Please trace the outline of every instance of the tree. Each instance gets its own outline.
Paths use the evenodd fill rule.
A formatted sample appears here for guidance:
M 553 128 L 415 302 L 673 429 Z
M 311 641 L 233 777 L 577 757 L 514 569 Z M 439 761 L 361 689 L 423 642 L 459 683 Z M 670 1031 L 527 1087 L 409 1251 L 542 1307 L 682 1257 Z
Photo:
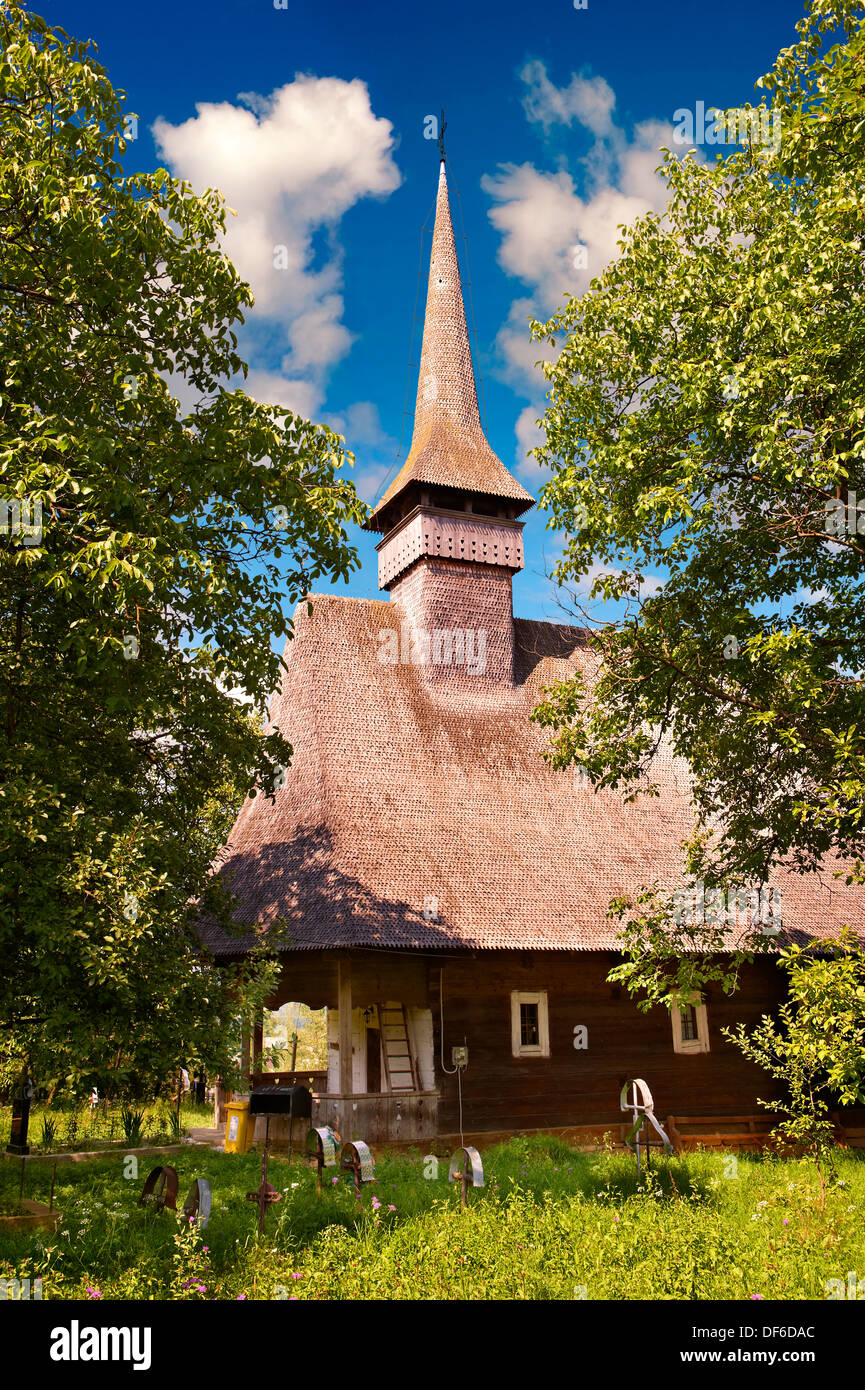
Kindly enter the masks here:
M 670 201 L 664 216 L 648 215 L 623 232 L 620 258 L 532 335 L 561 347 L 545 370 L 550 386 L 539 458 L 553 470 L 542 499 L 567 541 L 556 575 L 564 583 L 585 574 L 596 559 L 614 568 L 591 591 L 623 603 L 624 615 L 593 636 L 601 673 L 591 693 L 578 676 L 550 688 L 534 717 L 553 732 L 552 763 L 582 763 L 595 786 L 619 787 L 631 797 L 662 740 L 689 762 L 693 776 L 696 833 L 683 849 L 686 874 L 709 887 L 761 887 L 777 863 L 808 872 L 836 855 L 860 882 L 865 831 L 865 462 L 865 254 L 860 217 L 865 195 L 865 45 L 860 5 L 813 0 L 799 36 L 759 85 L 771 93 L 771 105 L 723 115 L 725 130 L 744 131 L 743 148 L 711 165 L 663 151 Z M 648 945 L 672 916 L 670 894 L 661 888 L 634 906 L 627 947 L 630 984 L 667 998 L 682 985 L 681 955 L 663 965 Z M 760 923 L 742 935 L 740 961 L 763 940 Z M 717 930 L 704 938 L 703 966 L 719 942 Z M 643 584 L 652 569 L 663 577 L 656 593 Z
M 802 1146 L 818 1162 L 834 1142 L 834 1126 L 829 1118 L 829 1104 L 854 1105 L 865 1102 L 865 961 L 851 932 L 806 948 L 794 944 L 782 951 L 779 962 L 789 977 L 789 994 L 776 1019 L 766 1016 L 749 1034 L 742 1023 L 725 1033 L 747 1057 L 784 1083 L 787 1093 L 785 1101 L 759 1102 L 771 1109 L 785 1111 L 787 1117 L 778 1127 L 779 1136 L 793 1144 Z
M 234 332 L 252 298 L 218 245 L 226 210 L 218 192 L 198 196 L 163 170 L 126 175 L 119 160 L 127 149 L 122 98 L 86 46 L 9 0 L 0 7 L 0 333 L 0 489 L 8 503 L 0 549 L 3 730 L 0 811 L 0 1048 L 8 1069 L 25 1058 L 39 1078 L 145 1084 L 179 1063 L 228 1066 L 245 985 L 218 974 L 199 948 L 191 905 L 199 900 L 227 920 L 228 905 L 209 869 L 249 788 L 272 794 L 292 753 L 288 743 L 258 717 L 280 674 L 271 641 L 292 631 L 282 605 L 303 597 L 317 578 L 346 577 L 357 561 L 344 527 L 366 514 L 350 482 L 339 476 L 347 457 L 337 436 L 233 386 L 246 372 Z M 200 395 L 195 409 L 183 410 L 166 383 L 173 377 Z

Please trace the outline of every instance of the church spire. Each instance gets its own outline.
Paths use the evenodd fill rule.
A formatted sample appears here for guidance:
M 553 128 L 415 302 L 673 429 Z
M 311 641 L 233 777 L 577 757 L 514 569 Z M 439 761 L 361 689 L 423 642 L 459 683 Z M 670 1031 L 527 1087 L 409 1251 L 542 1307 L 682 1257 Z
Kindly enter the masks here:
M 393 506 L 423 485 L 431 485 L 437 503 L 464 508 L 466 494 L 478 504 L 476 510 L 491 512 L 496 501 L 509 501 L 513 517 L 531 507 L 534 499 L 501 463 L 488 444 L 481 423 L 449 202 L 445 159 L 441 157 L 412 446 L 404 466 L 380 500 L 367 524 L 370 530 L 389 531 L 401 512 Z
M 412 447 L 414 453 L 417 444 L 428 439 L 438 423 L 485 444 L 481 424 L 447 187 L 446 166 L 442 159 L 440 166 L 437 200 Z

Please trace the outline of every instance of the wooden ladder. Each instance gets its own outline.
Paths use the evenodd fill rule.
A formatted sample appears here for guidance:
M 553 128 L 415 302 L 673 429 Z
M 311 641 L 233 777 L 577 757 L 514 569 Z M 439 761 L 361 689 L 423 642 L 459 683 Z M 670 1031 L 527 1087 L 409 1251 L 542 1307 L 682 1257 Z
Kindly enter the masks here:
M 389 1091 L 394 1092 L 420 1090 L 415 1059 L 412 1052 L 404 1004 L 377 1004 L 386 1079 Z

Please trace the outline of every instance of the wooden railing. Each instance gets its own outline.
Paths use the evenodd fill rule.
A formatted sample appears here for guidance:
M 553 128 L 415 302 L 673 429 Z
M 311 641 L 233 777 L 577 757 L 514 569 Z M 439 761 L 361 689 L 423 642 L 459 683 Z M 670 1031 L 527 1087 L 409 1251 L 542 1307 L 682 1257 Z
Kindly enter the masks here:
M 313 1101 L 313 1125 L 318 1126 L 328 1124 L 339 1132 L 343 1141 L 359 1138 L 373 1144 L 384 1141 L 407 1143 L 434 1138 L 437 1130 L 439 1092 L 435 1091 L 355 1094 L 351 1095 L 326 1094 Z
M 317 1094 L 324 1094 L 327 1090 L 327 1070 L 295 1069 L 290 1071 L 271 1071 L 257 1072 L 250 1074 L 250 1082 L 252 1087 L 278 1084 L 287 1086 L 292 1085 L 304 1085 Z

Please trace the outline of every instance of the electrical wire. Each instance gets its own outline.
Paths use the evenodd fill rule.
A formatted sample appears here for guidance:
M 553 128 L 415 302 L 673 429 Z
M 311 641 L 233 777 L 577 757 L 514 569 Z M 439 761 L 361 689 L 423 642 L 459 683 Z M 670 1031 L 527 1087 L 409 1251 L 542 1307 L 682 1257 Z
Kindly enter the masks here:
M 458 1086 L 459 1121 L 461 1145 L 464 1146 L 463 1119 L 463 1108 L 461 1086 L 461 1073 L 465 1068 L 461 1066 L 456 1066 L 452 1068 L 447 1068 L 444 1061 L 444 1040 L 443 993 L 443 968 L 440 966 L 440 1060 L 442 1071 L 447 1074 L 457 1074 Z M 467 1052 L 467 1041 L 464 1036 L 464 1043 Z
M 444 1061 L 444 1044 L 443 1040 L 444 1036 L 443 999 L 443 968 L 440 966 L 440 1059 L 442 1071 L 447 1074 L 459 1073 L 460 1067 L 447 1068 Z

